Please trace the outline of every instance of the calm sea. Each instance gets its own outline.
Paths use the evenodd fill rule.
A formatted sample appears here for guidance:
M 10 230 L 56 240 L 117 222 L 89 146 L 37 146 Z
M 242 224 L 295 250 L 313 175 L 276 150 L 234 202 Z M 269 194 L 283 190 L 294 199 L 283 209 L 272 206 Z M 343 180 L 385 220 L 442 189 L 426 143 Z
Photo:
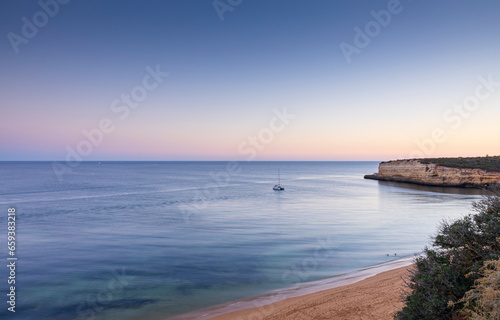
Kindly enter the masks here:
M 0 253 L 4 266 L 0 268 L 0 291 L 5 300 L 0 310 L 0 319 L 9 314 L 6 301 L 8 272 L 6 236 L 8 207 L 15 207 L 17 211 L 16 319 L 147 319 L 156 320 L 285 287 L 296 283 L 310 281 L 385 262 L 422 251 L 441 219 L 459 217 L 470 212 L 472 202 L 480 198 L 477 191 L 423 187 L 365 180 L 362 175 L 377 172 L 378 162 L 254 162 L 250 163 L 202 162 L 83 162 L 59 180 L 50 162 L 0 162 L 0 210 L 4 212 Z M 278 169 L 285 192 L 272 191 L 272 186 L 278 181 Z

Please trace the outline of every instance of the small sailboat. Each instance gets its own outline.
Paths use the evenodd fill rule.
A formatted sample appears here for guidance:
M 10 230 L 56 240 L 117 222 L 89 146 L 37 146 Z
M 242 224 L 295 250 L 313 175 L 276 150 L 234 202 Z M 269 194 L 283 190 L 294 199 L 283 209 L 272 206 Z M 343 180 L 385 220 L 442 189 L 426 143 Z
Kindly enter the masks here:
M 281 191 L 285 190 L 284 187 L 281 186 L 280 181 L 280 172 L 278 169 L 279 183 L 274 186 L 273 189 L 273 190 L 277 191 Z

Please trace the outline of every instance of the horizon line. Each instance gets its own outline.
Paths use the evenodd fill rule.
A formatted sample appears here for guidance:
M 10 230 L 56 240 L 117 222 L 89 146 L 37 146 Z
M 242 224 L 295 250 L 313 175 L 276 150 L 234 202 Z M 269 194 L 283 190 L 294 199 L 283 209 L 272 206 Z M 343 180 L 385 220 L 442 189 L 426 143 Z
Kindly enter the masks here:
M 256 162 L 370 162 L 383 161 L 381 160 L 254 160 L 250 161 L 244 160 L 83 160 L 81 161 L 73 161 L 78 163 L 86 162 L 90 163 L 99 162 L 245 162 L 249 163 Z M 0 160 L 0 162 L 66 162 L 68 161 L 62 160 Z

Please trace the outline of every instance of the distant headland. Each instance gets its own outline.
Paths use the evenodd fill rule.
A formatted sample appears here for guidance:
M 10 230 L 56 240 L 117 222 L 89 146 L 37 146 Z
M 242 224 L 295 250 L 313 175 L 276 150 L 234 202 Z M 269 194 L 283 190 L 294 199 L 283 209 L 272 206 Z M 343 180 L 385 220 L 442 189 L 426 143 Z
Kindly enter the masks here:
M 366 175 L 363 178 L 385 181 L 391 181 L 411 183 L 423 185 L 436 186 L 473 188 L 486 188 L 495 185 L 500 185 L 500 156 L 487 156 L 481 157 L 433 158 L 396 160 L 380 163 L 378 173 Z

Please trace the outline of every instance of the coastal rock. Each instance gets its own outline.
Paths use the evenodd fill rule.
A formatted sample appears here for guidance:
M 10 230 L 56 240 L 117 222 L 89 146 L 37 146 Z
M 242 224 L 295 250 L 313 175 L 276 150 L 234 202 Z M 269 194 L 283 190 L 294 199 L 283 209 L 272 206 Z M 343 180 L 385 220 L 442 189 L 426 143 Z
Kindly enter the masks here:
M 380 163 L 378 173 L 363 176 L 366 179 L 370 179 L 386 181 L 392 181 L 412 183 L 424 185 L 437 186 L 461 187 L 482 188 L 496 184 L 500 184 L 500 172 L 496 172 L 473 168 L 455 168 L 438 165 L 431 163 L 426 164 L 422 163 L 417 159 L 409 160 L 397 160 Z

